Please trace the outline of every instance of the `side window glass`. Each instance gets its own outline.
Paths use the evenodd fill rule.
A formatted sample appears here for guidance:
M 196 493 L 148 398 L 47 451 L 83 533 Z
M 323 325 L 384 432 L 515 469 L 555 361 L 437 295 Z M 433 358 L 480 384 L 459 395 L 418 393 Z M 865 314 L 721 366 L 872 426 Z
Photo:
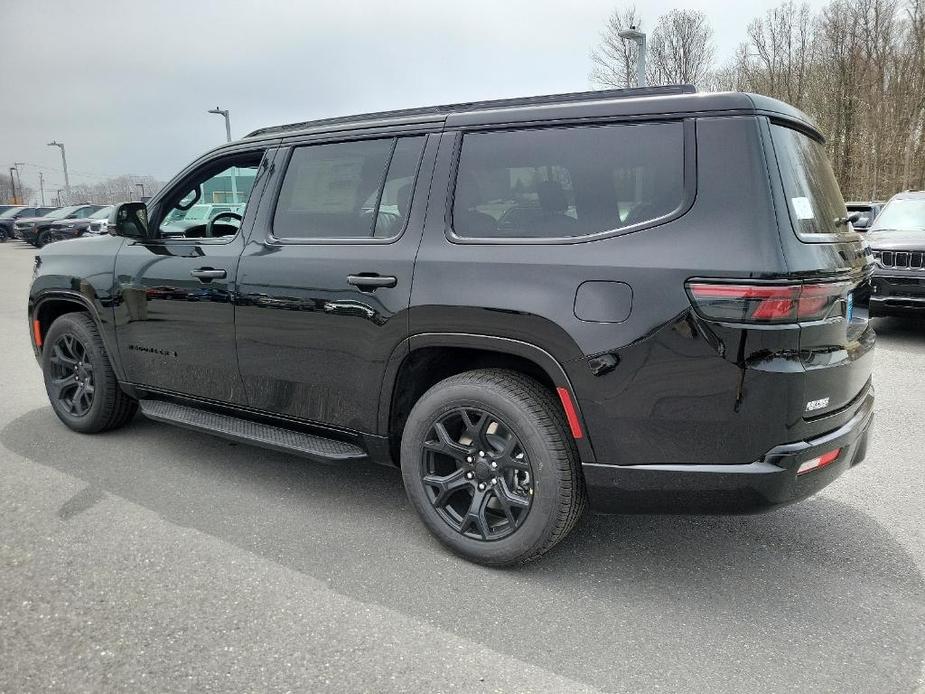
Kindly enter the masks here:
M 413 190 L 425 138 L 423 135 L 398 139 L 381 193 L 374 234 L 375 238 L 390 238 L 398 235 L 403 231 L 409 215 Z
M 668 215 L 680 207 L 684 199 L 684 135 L 682 122 L 554 128 L 466 134 L 463 139 L 453 198 L 453 230 L 458 237 L 554 238 L 586 236 L 646 222 Z
M 206 170 L 202 178 L 182 191 L 178 191 L 172 207 L 166 213 L 160 224 L 160 235 L 164 238 L 187 238 L 230 237 L 236 234 L 258 175 L 259 167 L 263 152 L 248 154 L 233 166 L 221 165 L 219 170 Z
M 385 139 L 315 145 L 299 147 L 293 151 L 282 185 L 273 221 L 273 235 L 283 239 L 370 238 L 374 232 L 376 208 L 395 140 Z

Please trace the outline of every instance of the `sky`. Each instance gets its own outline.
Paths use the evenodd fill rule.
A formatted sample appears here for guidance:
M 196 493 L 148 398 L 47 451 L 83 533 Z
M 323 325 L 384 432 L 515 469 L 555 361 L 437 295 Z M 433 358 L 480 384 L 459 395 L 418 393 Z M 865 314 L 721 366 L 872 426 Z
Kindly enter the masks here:
M 46 145 L 54 139 L 65 144 L 72 186 L 122 174 L 151 175 L 165 182 L 199 154 L 225 141 L 224 119 L 206 112 L 215 106 L 230 110 L 233 139 L 260 127 L 352 113 L 475 100 L 584 90 L 589 88 L 590 52 L 616 3 L 603 0 L 471 0 L 447 4 L 431 0 L 258 2 L 251 0 L 83 0 L 60 2 L 41 0 L 0 0 L 0 22 L 5 40 L 0 65 L 0 174 L 19 161 L 23 184 L 38 189 L 38 171 L 45 171 L 46 191 L 64 186 L 59 149 Z M 718 61 L 726 61 L 743 39 L 750 20 L 778 4 L 778 0 L 706 0 L 696 5 L 652 0 L 637 3 L 646 26 L 653 26 L 658 15 L 679 6 L 702 10 L 712 24 Z

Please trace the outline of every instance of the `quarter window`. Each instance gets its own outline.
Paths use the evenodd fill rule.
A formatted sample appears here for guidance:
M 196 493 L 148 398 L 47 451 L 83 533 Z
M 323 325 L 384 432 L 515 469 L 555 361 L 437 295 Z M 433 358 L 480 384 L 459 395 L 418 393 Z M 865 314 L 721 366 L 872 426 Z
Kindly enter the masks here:
M 273 223 L 274 237 L 287 239 L 332 239 L 387 238 L 400 233 L 407 210 L 403 194 L 409 197 L 424 138 L 420 136 L 398 140 L 393 138 L 299 147 L 294 150 L 281 189 Z
M 557 128 L 466 134 L 463 139 L 453 199 L 453 231 L 462 238 L 549 238 L 580 237 L 637 225 L 662 218 L 679 209 L 684 199 L 684 135 L 682 122 Z

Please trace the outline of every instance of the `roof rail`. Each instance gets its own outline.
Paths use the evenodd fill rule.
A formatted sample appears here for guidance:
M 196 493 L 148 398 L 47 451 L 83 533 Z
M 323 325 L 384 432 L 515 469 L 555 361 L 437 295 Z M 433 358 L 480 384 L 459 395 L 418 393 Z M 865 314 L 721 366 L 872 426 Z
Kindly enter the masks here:
M 696 87 L 692 85 L 670 85 L 662 86 L 601 90 L 488 100 L 375 112 L 314 120 L 261 128 L 249 133 L 244 137 L 252 137 L 319 127 L 389 119 L 433 116 L 435 120 L 452 113 L 487 110 L 523 106 L 528 106 L 651 96 L 675 95 L 696 93 Z

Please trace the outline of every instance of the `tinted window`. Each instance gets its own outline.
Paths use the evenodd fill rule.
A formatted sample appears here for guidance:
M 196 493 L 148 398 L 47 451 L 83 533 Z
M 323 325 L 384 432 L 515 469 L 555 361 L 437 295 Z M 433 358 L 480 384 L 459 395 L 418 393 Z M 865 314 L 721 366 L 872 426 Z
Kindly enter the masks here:
M 398 139 L 381 193 L 374 236 L 378 238 L 387 238 L 398 235 L 403 230 L 410 210 L 413 188 L 424 142 L 424 136 Z
M 381 139 L 299 147 L 294 150 L 283 182 L 274 218 L 274 235 L 278 238 L 369 238 L 373 236 L 377 203 L 395 140 Z
M 682 122 L 634 125 L 616 125 L 466 134 L 463 140 L 454 195 L 453 228 L 457 236 L 543 238 L 583 236 L 640 224 L 668 215 L 680 207 L 684 199 L 684 167 L 683 126 Z
M 846 207 L 823 145 L 810 137 L 785 126 L 771 125 L 772 136 L 792 220 L 795 228 L 799 234 L 824 233 L 850 233 L 849 225 L 840 221 L 846 216 Z

